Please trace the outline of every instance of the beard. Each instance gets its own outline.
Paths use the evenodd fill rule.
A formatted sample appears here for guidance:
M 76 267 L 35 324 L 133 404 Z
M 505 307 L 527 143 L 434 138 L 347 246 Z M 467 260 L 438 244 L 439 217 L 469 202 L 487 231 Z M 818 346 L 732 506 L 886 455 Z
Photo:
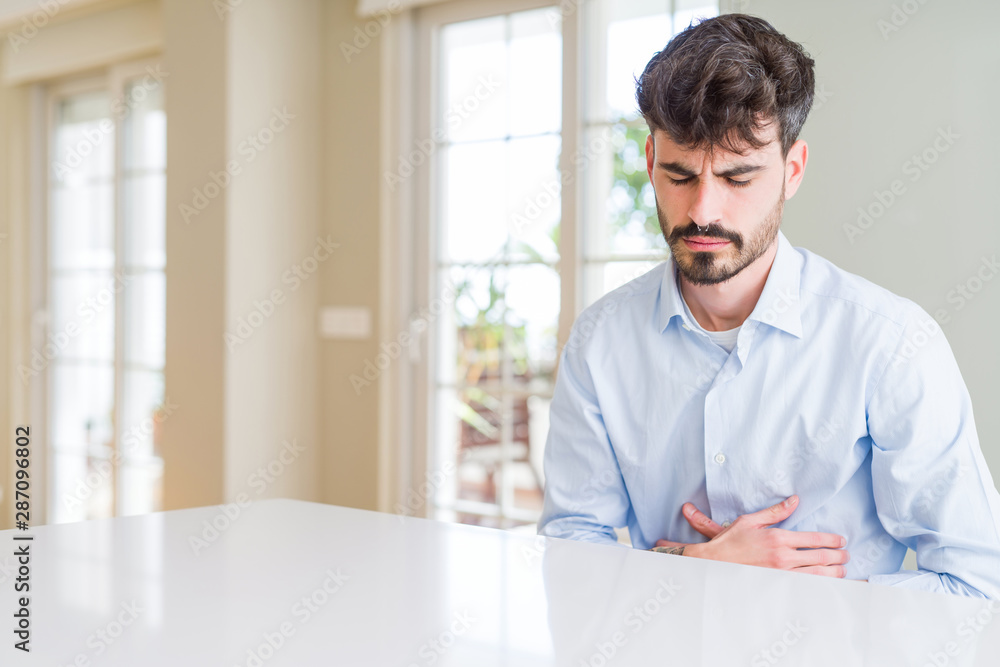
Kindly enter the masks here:
M 748 238 L 711 222 L 703 232 L 693 221 L 686 225 L 675 227 L 668 233 L 671 226 L 657 199 L 656 206 L 660 227 L 680 273 L 691 283 L 697 285 L 715 285 L 728 281 L 763 255 L 776 239 L 782 218 L 785 188 L 783 183 L 781 193 L 771 210 Z M 692 251 L 683 243 L 683 238 L 694 236 L 723 239 L 731 242 L 730 247 L 717 251 Z

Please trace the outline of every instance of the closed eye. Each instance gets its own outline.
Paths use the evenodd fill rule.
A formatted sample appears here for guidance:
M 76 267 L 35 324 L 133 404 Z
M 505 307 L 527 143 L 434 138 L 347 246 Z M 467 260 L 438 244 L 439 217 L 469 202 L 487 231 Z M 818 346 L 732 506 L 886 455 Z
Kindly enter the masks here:
M 749 186 L 752 181 L 752 178 L 744 181 L 740 181 L 729 178 L 725 179 L 734 187 L 740 188 Z M 693 177 L 689 177 L 684 179 L 675 179 L 668 176 L 668 180 L 673 184 L 678 186 L 687 184 L 693 180 Z

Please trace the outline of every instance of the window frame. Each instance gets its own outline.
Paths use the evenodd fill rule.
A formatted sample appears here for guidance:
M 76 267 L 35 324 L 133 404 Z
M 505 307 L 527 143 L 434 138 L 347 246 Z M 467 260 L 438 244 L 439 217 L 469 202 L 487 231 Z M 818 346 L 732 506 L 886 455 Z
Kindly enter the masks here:
M 36 240 L 37 272 L 40 302 L 33 319 L 32 348 L 38 350 L 38 343 L 47 341 L 51 332 L 51 317 L 50 246 L 52 178 L 53 140 L 59 102 L 74 95 L 106 91 L 112 103 L 124 98 L 129 82 L 142 78 L 149 68 L 156 68 L 164 63 L 161 57 L 153 56 L 113 64 L 94 72 L 55 79 L 37 87 L 40 104 L 44 106 L 44 125 L 39 128 L 39 152 L 41 160 L 37 173 L 41 187 L 38 197 L 39 223 Z M 117 458 L 118 463 L 111 467 L 112 517 L 122 516 L 122 499 L 119 487 L 120 478 L 118 468 L 126 462 L 121 451 L 124 423 L 123 402 L 126 365 L 124 337 L 126 322 L 124 290 L 115 297 L 114 329 L 115 337 L 113 364 L 113 436 L 109 461 Z M 59 500 L 49 495 L 55 491 L 52 484 L 54 445 L 50 436 L 53 416 L 51 399 L 50 374 L 52 367 L 61 360 L 57 357 L 48 363 L 38 379 L 39 389 L 32 397 L 37 403 L 37 422 L 43 425 L 35 452 L 42 451 L 40 469 L 43 475 L 45 492 L 40 503 L 44 523 L 50 523 L 54 515 L 52 504 Z M 131 268 L 124 260 L 125 252 L 123 146 L 124 124 L 129 116 L 112 114 L 114 143 L 113 204 L 112 208 L 115 258 L 112 275 L 126 273 Z M 166 95 L 166 83 L 161 80 L 160 85 Z M 166 272 L 166 261 L 161 271 Z
M 400 331 L 410 331 L 412 342 L 401 363 L 389 367 L 379 386 L 379 510 L 429 516 L 433 498 L 422 496 L 418 508 L 403 507 L 408 490 L 420 490 L 433 472 L 429 467 L 435 360 L 429 330 L 418 331 L 414 324 L 434 297 L 431 291 L 436 271 L 434 251 L 437 241 L 433 224 L 436 203 L 431 195 L 433 174 L 429 168 L 420 168 L 393 191 L 382 181 L 382 288 L 379 333 L 381 341 L 395 339 Z M 400 155 L 408 153 L 416 141 L 432 136 L 438 93 L 436 77 L 437 30 L 445 24 L 549 7 L 559 12 L 559 2 L 551 0 L 465 1 L 413 9 L 389 26 L 383 45 L 383 91 L 382 174 L 395 172 Z M 563 348 L 580 304 L 578 242 L 576 238 L 577 178 L 562 186 L 559 253 L 560 299 L 557 346 Z M 560 172 L 573 167 L 571 156 L 577 152 L 581 128 L 578 83 L 581 60 L 578 50 L 579 7 L 562 13 L 563 85 Z

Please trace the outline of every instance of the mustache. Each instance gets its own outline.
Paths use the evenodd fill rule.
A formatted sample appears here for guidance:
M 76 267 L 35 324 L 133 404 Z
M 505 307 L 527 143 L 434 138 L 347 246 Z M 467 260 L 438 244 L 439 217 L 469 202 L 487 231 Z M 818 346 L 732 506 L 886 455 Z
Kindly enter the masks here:
M 738 250 L 742 245 L 743 241 L 742 236 L 735 232 L 730 231 L 716 225 L 709 224 L 703 231 L 693 221 L 685 226 L 679 226 L 672 230 L 667 242 L 674 243 L 679 242 L 682 238 L 695 236 L 709 238 L 717 238 L 732 242 Z

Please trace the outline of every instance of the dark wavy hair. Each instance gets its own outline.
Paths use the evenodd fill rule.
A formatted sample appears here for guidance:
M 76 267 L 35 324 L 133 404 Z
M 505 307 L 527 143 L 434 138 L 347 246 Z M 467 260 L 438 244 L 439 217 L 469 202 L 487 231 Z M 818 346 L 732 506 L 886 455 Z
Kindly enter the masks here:
M 814 61 L 799 44 L 791 41 L 765 20 L 745 14 L 725 14 L 690 25 L 671 40 L 664 49 L 653 56 L 636 82 L 636 97 L 639 109 L 651 131 L 662 130 L 675 142 L 685 147 L 712 150 L 718 146 L 729 152 L 745 154 L 747 147 L 758 149 L 766 145 L 757 135 L 771 121 L 777 121 L 783 158 L 787 155 L 806 120 L 814 99 Z

